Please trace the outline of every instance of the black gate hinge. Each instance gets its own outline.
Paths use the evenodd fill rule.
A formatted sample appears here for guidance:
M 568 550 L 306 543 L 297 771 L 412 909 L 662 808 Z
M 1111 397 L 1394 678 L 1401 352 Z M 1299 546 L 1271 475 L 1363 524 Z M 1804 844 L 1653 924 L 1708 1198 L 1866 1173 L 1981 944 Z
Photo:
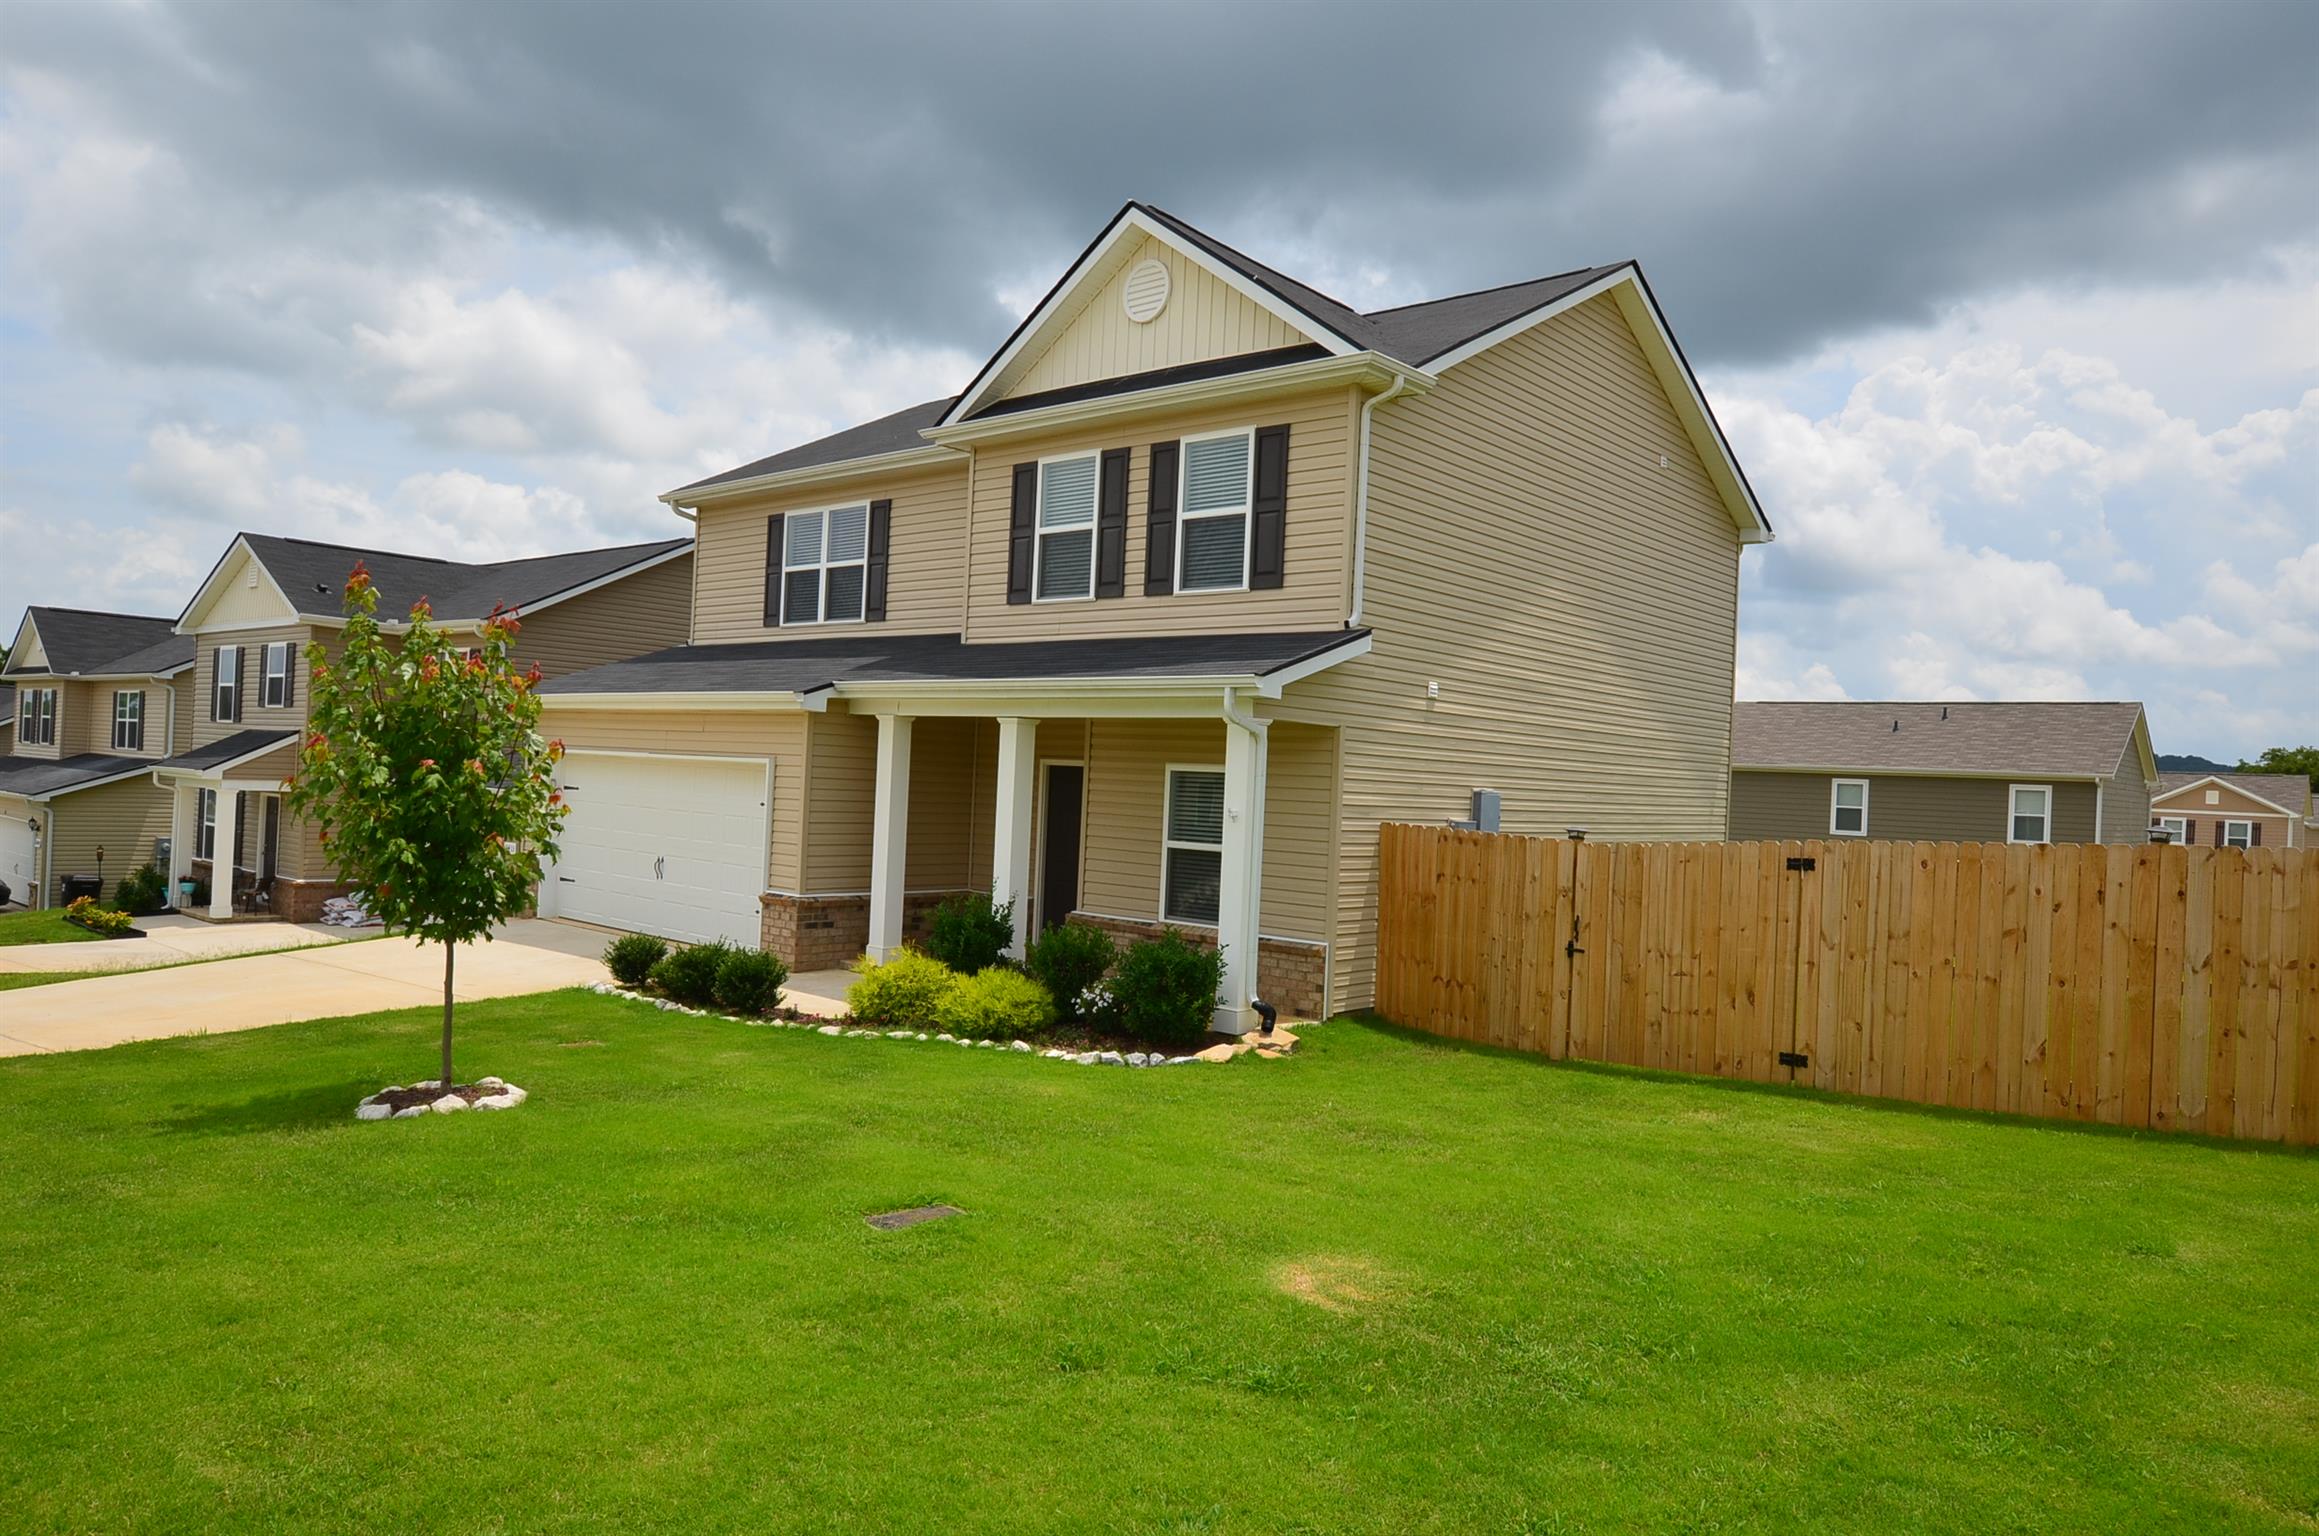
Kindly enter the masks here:
M 1797 872 L 1812 872 L 1816 870 L 1816 858 L 1812 856 L 1799 856 L 1786 858 L 1786 870 Z
M 1808 1068 L 1809 1062 L 1808 1054 L 1792 1051 L 1780 1051 L 1777 1056 L 1778 1064 L 1783 1067 L 1796 1068 Z

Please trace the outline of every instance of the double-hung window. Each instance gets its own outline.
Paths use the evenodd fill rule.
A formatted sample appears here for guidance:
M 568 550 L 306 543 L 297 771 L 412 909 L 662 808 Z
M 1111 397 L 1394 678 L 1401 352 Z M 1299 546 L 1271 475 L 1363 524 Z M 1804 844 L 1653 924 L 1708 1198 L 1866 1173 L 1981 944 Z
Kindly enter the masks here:
M 289 642 L 272 642 L 264 647 L 261 692 L 261 705 L 270 708 L 285 708 L 290 702 L 290 679 L 292 648 Z
M 2009 792 L 2008 841 L 2014 843 L 2043 844 L 2051 841 L 2052 790 L 2048 785 L 2013 785 Z
M 2252 846 L 2252 835 L 2253 823 L 2249 820 L 2235 820 L 2227 819 L 2222 822 L 2221 845 L 2225 847 L 2247 848 Z
M 1835 779 L 1832 784 L 1830 831 L 1835 836 L 1866 836 L 1867 828 L 1869 783 L 1865 780 L 1851 779 Z
M 788 514 L 784 523 L 783 596 L 781 617 L 782 625 L 853 622 L 863 619 L 869 511 L 867 502 L 809 512 Z
M 112 748 L 121 751 L 141 751 L 143 747 L 143 732 L 144 692 L 140 691 L 115 691 L 113 699 Z
M 1162 916 L 1165 921 L 1212 925 L 1218 923 L 1221 884 L 1225 775 L 1221 769 L 1168 768 L 1163 868 Z
M 26 690 L 21 694 L 18 739 L 23 745 L 54 745 L 56 741 L 56 720 L 59 690 L 52 688 Z
M 1178 592 L 1243 590 L 1247 587 L 1254 466 L 1254 430 L 1244 430 L 1183 440 L 1179 524 Z
M 214 861 L 217 803 L 216 791 L 204 788 L 197 792 L 197 822 L 194 857 L 204 861 Z
M 241 646 L 218 646 L 213 653 L 213 678 L 212 721 L 237 722 L 241 717 L 240 690 Z
M 1034 597 L 1037 601 L 1087 599 L 1093 596 L 1099 455 L 1090 454 L 1043 461 L 1039 466 Z
M 2154 819 L 2153 830 L 2164 833 L 2168 842 L 2179 845 L 2187 841 L 2187 818 L 2176 816 L 2161 816 Z

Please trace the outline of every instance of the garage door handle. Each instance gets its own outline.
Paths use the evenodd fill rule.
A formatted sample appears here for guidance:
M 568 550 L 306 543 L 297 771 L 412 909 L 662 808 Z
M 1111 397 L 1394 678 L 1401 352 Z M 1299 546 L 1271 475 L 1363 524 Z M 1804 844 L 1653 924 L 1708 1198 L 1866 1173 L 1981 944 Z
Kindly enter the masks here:
M 576 877 L 560 876 L 558 878 L 561 883 L 577 883 Z
M 655 879 L 665 879 L 665 856 L 656 858 L 655 865 Z

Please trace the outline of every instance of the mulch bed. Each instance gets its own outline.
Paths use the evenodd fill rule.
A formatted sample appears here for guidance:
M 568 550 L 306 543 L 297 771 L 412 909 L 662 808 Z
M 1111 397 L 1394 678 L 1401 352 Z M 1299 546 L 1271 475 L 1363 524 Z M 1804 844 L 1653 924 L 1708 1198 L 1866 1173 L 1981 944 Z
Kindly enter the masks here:
M 396 1110 L 429 1105 L 444 1096 L 442 1089 L 427 1087 L 405 1087 L 392 1092 L 373 1096 L 372 1102 L 387 1104 Z M 504 1087 L 473 1084 L 454 1085 L 450 1091 L 465 1099 L 471 1105 L 478 1099 L 505 1093 Z

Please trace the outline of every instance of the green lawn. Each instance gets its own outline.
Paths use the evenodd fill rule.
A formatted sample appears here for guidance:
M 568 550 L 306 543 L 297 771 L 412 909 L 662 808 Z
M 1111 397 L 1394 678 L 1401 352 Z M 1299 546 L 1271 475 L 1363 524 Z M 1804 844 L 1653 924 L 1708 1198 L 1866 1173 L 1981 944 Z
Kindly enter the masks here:
M 0 913 L 0 947 L 65 942 L 104 942 L 103 937 L 64 919 L 62 907 L 38 910 Z
M 0 991 L 16 990 L 49 985 L 103 975 L 124 974 L 128 972 L 88 970 L 90 971 L 0 972 Z
M 2264 1149 L 2041 1126 L 1515 1059 L 1344 1022 L 1312 1031 L 1296 1060 L 1132 1071 L 688 1019 L 577 991 L 464 1008 L 462 1063 L 532 1090 L 516 1112 L 358 1125 L 354 1099 L 427 1069 L 433 1025 L 425 1011 L 0 1063 L 0 1501 L 10 1531 L 274 1529 L 993 1531 L 2310 1531 L 2319 1498 L 2319 1158 Z M 971 1214 L 899 1233 L 866 1229 L 863 1214 L 943 1200 Z

